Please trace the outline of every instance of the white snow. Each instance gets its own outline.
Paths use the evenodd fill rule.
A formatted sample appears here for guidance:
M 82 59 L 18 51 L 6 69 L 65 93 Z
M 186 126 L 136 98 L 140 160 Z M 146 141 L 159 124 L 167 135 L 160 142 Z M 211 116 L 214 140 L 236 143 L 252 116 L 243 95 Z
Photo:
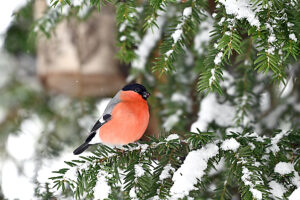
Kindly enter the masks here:
M 137 195 L 135 191 L 135 187 L 132 187 L 129 193 L 130 198 L 134 200 L 137 199 Z
M 141 42 L 141 39 L 137 32 L 133 31 L 131 32 L 130 33 L 130 34 L 134 39 L 137 43 Z
M 173 52 L 172 48 L 171 50 L 170 50 L 165 53 L 167 58 L 168 57 L 173 53 Z
M 289 38 L 294 41 L 297 42 L 297 38 L 294 33 L 290 34 L 289 33 Z
M 262 192 L 256 189 L 252 188 L 250 188 L 250 190 L 254 198 L 258 200 L 262 200 Z
M 219 52 L 216 56 L 214 60 L 215 65 L 219 65 L 221 62 L 223 54 L 223 52 Z
M 249 169 L 244 166 L 242 166 L 242 170 L 243 176 L 241 178 L 245 185 L 247 185 L 251 188 L 249 189 L 255 199 L 260 200 L 262 199 L 262 195 L 261 191 L 258 190 L 254 188 L 254 184 L 250 181 L 252 180 L 251 176 L 252 172 L 248 170 Z
M 84 129 L 88 132 L 89 132 L 91 127 L 94 125 L 95 121 L 94 117 L 93 117 L 90 115 L 85 115 L 77 119 L 77 121 L 80 127 Z
M 182 29 L 179 29 L 177 30 L 173 33 L 172 33 L 171 37 L 173 38 L 174 44 L 178 42 L 178 41 L 181 37 L 182 31 L 183 33 Z
M 269 38 L 268 37 L 268 42 L 271 43 L 275 42 L 276 40 L 276 38 L 274 34 L 271 34 Z
M 171 134 L 164 140 L 168 141 L 172 140 L 179 139 L 179 136 L 176 134 Z
M 186 65 L 188 66 L 192 66 L 194 63 L 194 56 L 191 52 L 190 50 L 185 47 L 182 48 L 184 49 L 186 56 L 185 54 L 185 58 L 184 60 Z M 186 79 L 182 79 L 183 82 L 186 82 Z M 190 78 L 192 78 L 191 76 Z
M 249 24 L 253 26 L 260 27 L 260 23 L 258 19 L 255 15 L 256 14 L 254 10 L 253 5 L 250 0 L 219 0 L 219 2 L 223 4 L 225 6 L 226 12 L 227 14 L 231 15 L 231 14 L 235 16 L 238 19 L 246 19 L 249 23 Z
M 177 104 L 185 107 L 188 112 L 191 112 L 192 108 L 192 103 L 189 92 L 187 89 L 186 91 L 183 92 L 185 93 L 178 92 L 174 92 L 171 97 L 171 102 L 175 102 Z M 180 80 L 185 81 L 184 79 L 189 77 L 180 77 Z
M 295 169 L 294 172 L 294 176 L 291 181 L 293 182 L 291 183 L 297 187 L 300 187 L 300 177 L 297 171 Z
M 170 171 L 173 172 L 176 170 L 170 165 L 172 164 L 168 164 L 165 166 L 164 167 L 159 177 L 160 182 L 161 181 L 163 180 L 171 177 Z
M 175 114 L 171 115 L 164 121 L 163 126 L 164 127 L 166 131 L 170 131 L 173 126 L 178 122 L 179 122 L 181 114 L 182 114 L 182 110 L 177 110 Z
M 187 96 L 183 95 L 182 93 L 176 92 L 172 94 L 171 99 L 172 102 L 176 102 L 185 104 L 189 102 L 190 102 L 190 101 Z
M 68 6 L 61 6 L 63 7 L 59 10 L 61 10 L 61 14 L 65 16 L 66 16 L 68 15 L 70 11 L 70 7 Z M 87 11 L 89 10 L 85 10 L 85 12 L 82 12 L 86 6 L 83 5 L 80 9 L 78 15 L 79 17 L 83 18 L 86 13 L 87 15 Z
M 243 166 L 242 169 L 243 176 L 241 178 L 245 185 L 248 185 L 253 187 L 253 185 L 250 181 L 251 179 L 250 174 L 251 176 L 251 172 L 248 170 L 249 169 Z
M 275 49 L 275 47 L 271 46 L 267 49 L 267 53 L 270 54 L 274 55 Z
M 222 88 L 223 87 L 227 89 L 226 90 L 229 95 L 234 95 L 236 91 L 235 84 L 235 78 L 226 70 L 222 70 L 223 76 L 224 82 L 223 80 L 220 84 Z
M 271 138 L 271 146 L 267 148 L 266 149 L 266 153 L 268 153 L 273 152 L 275 154 L 280 150 L 277 144 L 278 144 L 278 143 L 282 138 L 283 137 L 287 135 L 288 133 L 289 132 L 282 131 L 282 132 L 277 134 L 275 137 Z
M 295 25 L 293 23 L 287 22 L 287 26 L 289 27 L 293 27 Z
M 278 106 L 274 109 L 272 111 L 268 116 L 264 117 L 262 121 L 263 121 L 263 123 L 269 128 L 273 128 L 271 129 L 277 128 L 278 122 L 279 117 L 281 116 L 282 112 L 286 110 L 287 104 L 282 104 Z
M 79 6 L 84 3 L 84 0 L 74 0 L 70 2 L 73 4 L 71 5 L 75 6 Z
M 52 172 L 62 168 L 71 168 L 65 164 L 64 161 L 78 159 L 78 156 L 73 155 L 72 151 L 75 149 L 71 148 L 67 148 L 59 155 L 61 156 L 50 159 L 43 159 L 41 163 L 41 167 L 37 170 L 39 171 L 35 171 L 34 167 L 29 168 L 30 171 L 35 173 L 31 176 L 30 176 L 26 174 L 26 179 L 32 183 L 35 178 L 35 175 L 37 175 L 36 180 L 43 185 L 47 182 L 49 183 L 49 179 L 48 178 L 52 176 L 57 176 L 57 174 L 53 174 Z M 53 194 L 58 196 L 61 195 L 61 190 L 51 189 L 49 190 L 55 193 Z M 84 163 L 84 164 L 78 167 L 78 170 L 84 170 L 88 163 Z M 71 172 L 67 172 L 70 173 L 64 178 L 70 178 L 75 181 L 76 176 L 71 176 Z M 34 192 L 34 186 L 31 186 L 31 189 L 30 189 L 26 187 L 27 192 Z M 84 152 L 80 155 L 85 156 L 92 156 L 92 154 L 90 153 Z M 12 177 L 9 177 L 13 180 L 18 180 L 21 178 L 19 174 L 18 173 L 16 178 Z M 3 184 L 9 187 L 14 187 L 5 182 L 5 184 Z M 50 188 L 51 188 L 55 185 L 50 181 Z M 19 198 L 22 199 L 35 199 L 31 196 L 30 198 Z M 21 192 L 20 193 L 16 195 L 21 195 L 25 193 Z M 25 183 L 19 183 L 24 186 L 25 186 Z M 12 172 L 8 172 L 9 176 Z M 75 166 L 73 172 L 76 173 L 75 171 Z M 35 165 L 35 162 L 31 164 Z M 26 186 L 30 184 L 26 183 Z M 12 197 L 8 199 L 14 199 Z M 25 163 L 27 162 L 29 161 L 25 161 Z M 15 196 L 16 194 L 14 190 Z
M 201 101 L 201 105 L 200 110 L 198 114 L 198 120 L 192 124 L 191 128 L 191 132 L 197 132 L 197 128 L 198 128 L 203 131 L 206 131 L 208 127 L 208 124 L 214 121 L 219 125 L 222 126 L 229 126 L 234 125 L 235 109 L 235 107 L 230 105 L 228 102 L 222 103 L 223 104 L 218 103 L 217 99 L 216 94 L 212 93 L 210 94 L 209 94 Z
M 120 24 L 119 28 L 119 32 L 123 32 L 126 28 L 129 23 L 128 20 L 123 20 L 125 21 L 121 24 Z
M 175 45 L 178 41 L 179 40 L 181 39 L 182 35 L 183 32 L 182 27 L 187 19 L 191 14 L 192 12 L 192 8 L 190 7 L 186 7 L 188 8 L 185 8 L 182 14 L 181 20 L 180 20 L 181 22 L 177 25 L 176 29 L 173 34 L 172 32 L 171 38 L 172 37 L 174 42 L 173 45 Z
M 288 200 L 299 200 L 300 198 L 300 187 L 296 189 L 295 189 L 291 195 L 290 195 Z
M 254 164 L 255 167 L 258 167 L 262 165 L 260 163 L 256 161 Z
M 124 35 L 120 37 L 120 41 L 122 42 L 126 40 L 126 35 L 125 37 Z
M 220 27 L 225 20 L 225 17 L 222 17 L 218 23 L 220 25 Z
M 221 148 L 222 149 L 225 151 L 232 150 L 234 152 L 236 152 L 240 145 L 241 144 L 234 139 L 235 138 L 229 138 L 231 139 L 227 139 L 222 143 Z
M 209 176 L 211 176 L 215 175 L 224 170 L 225 162 L 225 160 L 223 156 L 220 161 L 215 165 L 214 164 L 214 168 L 212 168 L 209 172 Z
M 216 79 L 215 74 L 215 68 L 212 68 L 211 71 L 211 76 L 209 80 L 209 85 L 211 88 L 213 83 Z
M 147 150 L 147 148 L 150 146 L 147 144 L 134 143 L 137 145 L 133 146 L 126 146 L 120 145 L 114 146 L 121 150 L 130 151 L 140 150 L 142 154 L 143 153 Z M 113 153 L 112 155 L 114 155 Z
M 283 175 L 289 174 L 293 172 L 294 170 L 293 164 L 292 163 L 280 162 L 278 163 L 277 163 L 274 169 L 275 172 L 280 174 Z
M 152 174 L 153 174 L 158 165 L 158 163 L 159 161 L 155 159 L 153 160 L 152 160 L 150 165 L 149 166 L 151 175 Z
M 87 3 L 83 2 L 80 6 L 79 13 L 78 11 L 78 16 L 81 18 L 83 18 L 87 16 L 91 8 Z M 69 12 L 69 7 L 66 8 L 68 8 L 65 12 L 65 14 L 66 16 Z M 66 7 L 65 5 L 64 7 Z
M 92 164 L 88 162 L 86 162 L 78 166 L 78 170 L 80 171 L 84 171 L 88 170 L 90 165 Z
M 147 149 L 149 146 L 148 144 L 141 144 L 139 145 L 141 149 L 141 153 L 144 153 Z
M 207 189 L 209 192 L 213 192 L 217 189 L 217 185 L 213 183 L 209 184 L 209 185 Z
M 12 160 L 8 160 L 4 162 L 3 163 L 1 159 L 0 168 L 1 166 L 1 176 L 0 180 L 1 184 L 1 188 L 3 192 L 5 199 L 33 199 L 34 197 L 34 191 L 35 185 L 32 180 L 34 179 L 34 174 L 32 175 L 27 173 L 27 171 L 31 172 L 32 173 L 35 169 L 34 167 L 29 169 L 30 170 L 25 169 L 27 162 L 23 163 L 23 165 L 21 166 L 24 170 L 24 175 L 20 173 L 20 169 Z
M 64 174 L 64 180 L 67 180 L 71 182 L 75 182 L 77 181 L 78 173 L 78 167 L 76 166 L 72 167 Z
M 171 197 L 175 199 L 182 198 L 188 195 L 190 191 L 196 189 L 194 185 L 198 182 L 196 181 L 201 181 L 202 176 L 206 173 L 204 171 L 207 167 L 207 163 L 209 159 L 217 155 L 219 149 L 217 145 L 211 143 L 206 145 L 202 148 L 198 150 L 192 151 L 188 154 L 184 162 L 181 166 L 174 174 L 172 179 L 174 183 L 171 188 L 170 191 Z
M 107 172 L 103 170 L 99 170 L 97 177 L 97 181 L 95 186 L 94 189 L 94 199 L 96 200 L 100 199 L 101 200 L 107 199 L 108 198 L 110 193 L 111 193 L 111 188 L 108 184 L 106 177 L 110 175 Z
M 262 112 L 265 112 L 268 108 L 269 110 L 270 104 L 271 106 L 270 98 L 270 94 L 267 92 L 263 92 L 262 94 L 261 92 L 260 103 L 260 108 Z
M 225 35 L 231 36 L 232 34 L 232 32 L 228 31 L 227 32 L 226 30 Z
M 252 151 L 253 150 L 255 149 L 255 145 L 254 144 L 250 142 L 249 145 Z
M 240 133 L 244 130 L 240 127 L 232 126 L 234 127 L 230 127 L 226 128 L 226 132 L 225 130 L 226 135 L 230 136 L 231 135 L 233 134 L 230 132 L 236 132 L 234 133 L 239 132 Z
M 210 17 L 206 17 L 208 18 L 204 21 L 200 23 L 199 30 L 199 34 L 198 32 L 194 39 L 194 48 L 198 53 L 200 55 L 204 54 L 202 53 L 207 53 L 207 51 L 204 51 L 204 47 L 208 45 L 210 33 L 213 29 L 214 20 Z
M 293 91 L 294 85 L 294 80 L 292 80 L 296 77 L 293 77 L 292 73 L 291 76 L 290 74 L 291 78 L 289 78 L 287 82 L 284 84 L 281 82 L 280 81 L 279 87 L 278 89 L 281 95 L 280 97 L 288 97 L 291 93 Z
M 145 170 L 143 169 L 142 164 L 136 164 L 135 166 L 134 164 L 135 174 L 136 179 L 137 178 L 143 176 L 145 174 Z
M 133 18 L 136 17 L 137 18 L 138 17 L 137 13 L 133 12 L 131 13 L 129 13 L 129 17 Z
M 275 181 L 271 181 L 269 184 L 269 185 L 271 189 L 270 191 L 272 196 L 275 198 L 275 197 L 280 198 L 282 198 L 284 194 L 287 190 L 285 188 L 282 184 L 278 183 Z
M 27 148 L 30 147 L 35 146 L 39 137 L 44 129 L 44 125 L 40 118 L 36 115 L 34 115 L 29 118 L 24 120 L 23 120 L 20 126 L 20 130 L 19 133 L 15 134 L 9 134 L 6 146 L 7 152 L 16 159 L 19 160 L 23 160 L 32 158 L 34 155 L 34 148 Z
M 141 13 L 144 9 L 141 5 L 140 7 L 136 7 L 136 11 L 139 13 Z
M 183 12 L 183 16 L 187 17 L 191 15 L 192 13 L 192 7 L 189 7 L 185 8 Z

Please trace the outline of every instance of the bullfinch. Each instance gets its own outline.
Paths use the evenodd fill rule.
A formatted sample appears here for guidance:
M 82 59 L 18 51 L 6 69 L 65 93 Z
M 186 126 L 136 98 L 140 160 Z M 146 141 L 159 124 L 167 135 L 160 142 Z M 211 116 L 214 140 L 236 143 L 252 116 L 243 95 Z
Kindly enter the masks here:
M 148 125 L 149 119 L 149 110 L 147 100 L 150 94 L 143 85 L 138 84 L 134 83 L 135 84 L 129 84 L 125 86 L 111 99 L 99 120 L 95 124 L 91 130 L 90 134 L 82 145 L 79 146 L 73 153 L 76 155 L 80 154 L 87 149 L 90 145 L 99 143 L 113 145 L 123 145 L 134 142 L 140 139 L 144 133 Z

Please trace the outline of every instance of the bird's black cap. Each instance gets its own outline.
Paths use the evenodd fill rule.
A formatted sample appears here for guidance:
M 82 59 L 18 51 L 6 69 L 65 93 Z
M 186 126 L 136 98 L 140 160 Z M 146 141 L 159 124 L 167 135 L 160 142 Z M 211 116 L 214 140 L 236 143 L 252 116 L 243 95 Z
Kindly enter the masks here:
M 144 86 L 140 84 L 134 83 L 130 84 L 129 84 L 123 87 L 122 90 L 125 91 L 133 91 L 139 94 L 145 99 L 147 99 L 150 95 L 150 94 Z

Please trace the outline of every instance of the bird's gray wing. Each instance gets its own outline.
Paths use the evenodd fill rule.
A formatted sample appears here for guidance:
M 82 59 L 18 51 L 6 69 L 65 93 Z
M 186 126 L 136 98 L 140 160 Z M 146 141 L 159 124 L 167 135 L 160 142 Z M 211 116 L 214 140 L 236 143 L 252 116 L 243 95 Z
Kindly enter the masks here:
M 103 114 L 100 118 L 95 124 L 92 129 L 91 132 L 93 132 L 99 129 L 100 127 L 111 119 L 111 114 L 113 109 L 120 101 L 120 92 L 122 91 L 119 91 L 110 101 L 105 109 Z
M 112 111 L 117 104 L 120 103 L 121 99 L 120 101 L 120 95 L 121 91 L 119 91 L 110 101 L 107 106 L 102 116 L 103 118 L 107 115 L 109 115 L 107 114 L 111 115 Z

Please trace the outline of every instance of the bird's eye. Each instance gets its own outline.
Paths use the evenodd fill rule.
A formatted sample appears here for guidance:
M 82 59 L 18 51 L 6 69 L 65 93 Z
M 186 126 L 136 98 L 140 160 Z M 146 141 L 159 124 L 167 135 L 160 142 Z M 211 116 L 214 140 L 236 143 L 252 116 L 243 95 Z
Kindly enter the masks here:
M 139 91 L 140 93 L 140 89 L 138 88 L 137 87 L 134 91 L 138 93 Z

